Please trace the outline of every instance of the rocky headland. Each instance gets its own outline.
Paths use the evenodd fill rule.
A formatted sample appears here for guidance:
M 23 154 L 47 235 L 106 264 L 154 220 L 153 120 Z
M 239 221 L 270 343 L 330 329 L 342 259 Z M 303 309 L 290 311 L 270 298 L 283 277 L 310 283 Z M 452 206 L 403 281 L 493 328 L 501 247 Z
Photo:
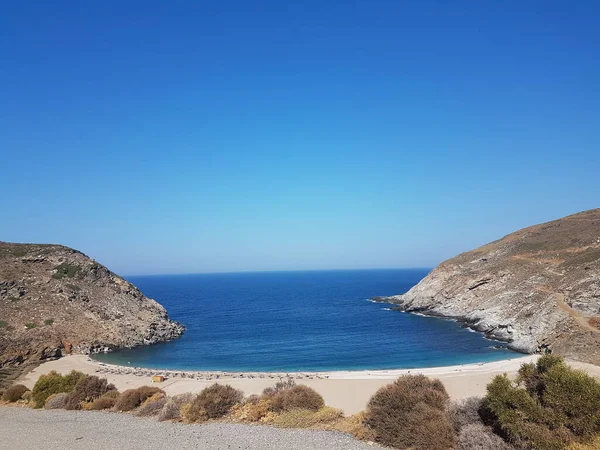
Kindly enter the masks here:
M 0 242 L 0 372 L 10 375 L 10 368 L 18 367 L 71 353 L 81 353 L 85 354 L 164 342 L 177 338 L 185 331 L 182 325 L 169 319 L 166 310 L 157 302 L 144 296 L 135 286 L 77 250 L 58 245 L 22 244 Z
M 492 338 L 508 342 L 509 347 L 520 352 L 531 353 L 549 350 L 560 355 L 600 365 L 600 209 L 594 209 L 546 223 L 526 228 L 474 250 L 459 255 L 442 263 L 426 276 L 420 283 L 404 294 L 390 297 L 378 297 L 373 300 L 396 304 L 396 309 L 457 319 Z

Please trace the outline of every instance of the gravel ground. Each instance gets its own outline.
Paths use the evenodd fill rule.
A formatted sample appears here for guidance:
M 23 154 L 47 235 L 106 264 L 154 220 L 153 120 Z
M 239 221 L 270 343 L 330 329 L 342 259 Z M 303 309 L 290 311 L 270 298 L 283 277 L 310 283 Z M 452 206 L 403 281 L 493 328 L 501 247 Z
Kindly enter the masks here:
M 169 449 L 236 450 L 246 449 L 269 450 L 273 449 L 290 450 L 300 449 L 331 450 L 361 450 L 379 448 L 378 446 L 358 441 L 343 433 L 309 430 L 293 430 L 268 427 L 236 424 L 214 423 L 202 425 L 188 425 L 155 421 L 123 414 L 87 411 L 41 410 L 12 407 L 0 407 L 0 448 L 16 450 L 42 448 L 46 450 L 56 449 L 159 450 Z

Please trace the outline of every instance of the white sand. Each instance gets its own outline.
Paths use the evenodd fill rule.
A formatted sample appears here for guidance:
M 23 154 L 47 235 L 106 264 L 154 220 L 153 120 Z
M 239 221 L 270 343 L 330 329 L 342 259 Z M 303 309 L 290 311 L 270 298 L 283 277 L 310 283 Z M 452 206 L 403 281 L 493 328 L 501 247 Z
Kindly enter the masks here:
M 63 374 L 73 370 L 105 377 L 121 391 L 127 389 L 151 384 L 151 374 L 167 374 L 168 378 L 165 382 L 155 384 L 171 395 L 187 392 L 197 392 L 216 382 L 229 384 L 243 391 L 247 395 L 261 393 L 263 389 L 274 384 L 281 379 L 292 378 L 297 382 L 312 387 L 324 397 L 326 404 L 341 409 L 347 414 L 354 414 L 364 409 L 370 397 L 381 387 L 400 376 L 407 374 L 420 374 L 439 379 L 443 382 L 451 398 L 456 400 L 474 396 L 484 396 L 486 386 L 496 375 L 504 373 L 514 376 L 522 364 L 537 360 L 538 356 L 524 356 L 502 361 L 484 363 L 420 369 L 353 371 L 282 373 L 270 373 L 262 372 L 252 373 L 200 372 L 146 369 L 110 365 L 97 362 L 84 355 L 70 355 L 54 361 L 46 362 L 22 377 L 19 381 L 31 388 L 40 376 L 54 370 Z M 600 367 L 575 361 L 567 361 L 574 367 L 585 370 L 591 375 L 600 378 Z

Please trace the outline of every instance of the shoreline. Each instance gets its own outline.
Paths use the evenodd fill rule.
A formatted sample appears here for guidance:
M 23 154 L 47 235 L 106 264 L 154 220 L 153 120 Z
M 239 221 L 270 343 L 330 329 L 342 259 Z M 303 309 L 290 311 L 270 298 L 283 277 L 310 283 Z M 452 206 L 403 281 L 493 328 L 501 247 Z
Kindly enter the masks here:
M 161 370 L 155 369 L 140 369 L 98 362 L 85 355 L 71 355 L 43 363 L 21 377 L 16 381 L 32 388 L 39 376 L 54 370 L 63 374 L 75 370 L 105 378 L 121 391 L 146 385 L 158 386 L 170 396 L 188 392 L 196 393 L 215 383 L 228 384 L 243 391 L 245 395 L 259 394 L 266 388 L 281 380 L 290 379 L 313 388 L 322 395 L 328 405 L 342 410 L 347 415 L 355 414 L 365 408 L 371 396 L 380 388 L 403 375 L 410 374 L 421 374 L 441 380 L 452 400 L 459 400 L 474 396 L 484 396 L 487 384 L 497 375 L 505 373 L 514 377 L 522 364 L 536 361 L 539 355 L 520 356 L 515 358 L 493 362 L 418 369 L 400 369 L 380 370 L 304 372 L 245 372 Z M 569 364 L 578 369 L 582 369 L 600 379 L 600 367 L 567 359 Z M 152 383 L 152 374 L 166 375 L 167 379 L 160 383 Z

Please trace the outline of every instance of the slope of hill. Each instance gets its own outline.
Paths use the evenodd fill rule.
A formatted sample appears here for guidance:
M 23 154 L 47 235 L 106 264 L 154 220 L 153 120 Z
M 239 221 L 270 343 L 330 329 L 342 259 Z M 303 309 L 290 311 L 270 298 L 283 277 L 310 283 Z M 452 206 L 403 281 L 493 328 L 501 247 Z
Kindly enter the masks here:
M 530 354 L 548 348 L 558 354 L 600 365 L 600 208 L 520 230 L 501 239 L 443 262 L 406 294 L 377 299 L 395 304 L 402 310 L 455 318 L 465 321 L 469 326 L 494 338 L 509 342 L 511 348 Z
M 0 242 L 0 368 L 38 361 L 68 353 L 88 353 L 105 350 L 146 345 L 175 339 L 183 333 L 185 327 L 169 319 L 166 310 L 157 302 L 146 297 L 133 285 L 80 252 L 60 245 L 19 244 Z

